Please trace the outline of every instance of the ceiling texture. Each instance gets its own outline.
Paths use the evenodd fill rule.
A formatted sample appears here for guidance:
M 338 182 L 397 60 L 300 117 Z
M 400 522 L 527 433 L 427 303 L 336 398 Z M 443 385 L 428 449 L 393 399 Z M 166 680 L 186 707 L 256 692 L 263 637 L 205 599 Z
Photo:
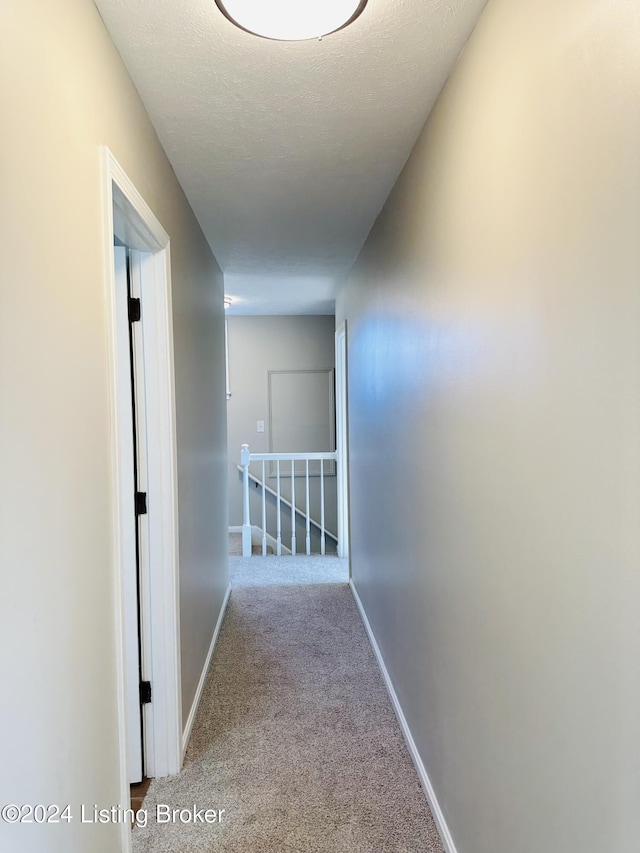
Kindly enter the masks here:
M 487 0 L 370 0 L 361 16 L 350 26 L 320 40 L 281 42 L 258 38 L 234 26 L 211 0 L 94 0 L 136 86 L 177 175 L 224 274 L 226 291 L 234 301 L 228 313 L 278 314 L 289 313 L 333 313 L 333 299 L 390 192 L 433 105 L 483 9 Z

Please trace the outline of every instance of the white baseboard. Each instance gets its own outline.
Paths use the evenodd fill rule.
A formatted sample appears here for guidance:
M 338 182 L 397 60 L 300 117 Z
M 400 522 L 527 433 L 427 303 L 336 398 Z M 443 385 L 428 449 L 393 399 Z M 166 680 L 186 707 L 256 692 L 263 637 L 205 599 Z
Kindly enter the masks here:
M 381 653 L 362 603 L 352 580 L 350 580 L 350 587 L 379 666 L 405 741 L 430 807 L 446 853 L 457 853 L 454 841 L 435 793 L 434 789 L 412 735 Z
M 239 526 L 229 526 L 228 530 L 229 534 L 234 533 L 242 533 L 242 527 L 241 525 Z
M 230 584 L 227 589 L 213 634 L 210 646 L 197 688 L 192 706 L 186 724 L 183 734 L 182 743 L 182 755 L 183 761 L 191 734 L 210 664 L 226 610 L 231 591 Z

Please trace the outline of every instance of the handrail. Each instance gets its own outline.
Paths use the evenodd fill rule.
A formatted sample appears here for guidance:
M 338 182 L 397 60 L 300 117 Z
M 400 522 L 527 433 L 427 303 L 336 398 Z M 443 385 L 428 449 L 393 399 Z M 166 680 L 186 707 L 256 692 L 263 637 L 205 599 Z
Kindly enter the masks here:
M 249 479 L 261 486 L 264 485 L 267 492 L 277 499 L 278 497 L 277 492 L 269 486 L 263 483 L 260 479 L 250 472 L 248 473 Z M 337 543 L 338 539 L 337 536 L 332 533 L 327 529 L 325 529 L 325 535 Z M 321 529 L 321 524 L 310 516 L 310 524 L 320 531 Z M 279 500 L 291 510 L 292 506 L 291 502 L 281 495 Z M 296 506 L 295 511 L 301 518 L 306 518 L 306 514 L 303 510 Z M 243 468 L 239 463 L 236 467 L 239 472 L 243 472 Z
M 337 542 L 337 538 L 325 529 L 325 494 L 324 483 L 325 461 L 337 461 L 338 457 L 337 451 L 297 453 L 251 453 L 249 446 L 244 443 L 241 448 L 241 463 L 239 467 L 243 475 L 243 524 L 242 528 L 243 556 L 252 556 L 249 487 L 249 479 L 262 486 L 262 554 L 267 554 L 266 505 L 266 491 L 276 497 L 277 525 L 276 549 L 279 556 L 282 549 L 281 524 L 281 504 L 283 503 L 291 509 L 291 553 L 296 556 L 296 514 L 304 517 L 306 533 L 306 552 L 308 556 L 311 552 L 310 527 L 312 523 L 320 530 L 320 547 L 322 556 L 326 551 L 326 535 Z M 319 523 L 310 518 L 309 480 L 310 472 L 309 462 L 320 461 L 321 522 Z M 304 513 L 296 505 L 295 491 L 296 483 L 295 462 L 300 461 L 305 462 L 306 509 Z M 281 476 L 280 465 L 282 461 L 291 463 L 291 502 L 281 496 Z M 274 462 L 276 466 L 277 493 L 266 485 L 266 462 Z M 249 472 L 249 467 L 252 462 L 262 462 L 262 481 Z
M 307 461 L 337 461 L 337 451 L 331 452 L 288 453 L 250 453 L 250 461 Z

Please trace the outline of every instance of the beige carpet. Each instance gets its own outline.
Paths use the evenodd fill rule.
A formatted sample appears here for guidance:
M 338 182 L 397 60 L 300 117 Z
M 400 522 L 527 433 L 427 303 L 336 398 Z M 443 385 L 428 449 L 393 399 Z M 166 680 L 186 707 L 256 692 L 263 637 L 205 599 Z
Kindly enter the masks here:
M 134 853 L 376 853 L 441 853 L 442 849 L 428 806 L 406 748 L 351 594 L 347 585 L 324 585 L 252 587 L 234 589 L 208 677 L 182 774 L 172 779 L 153 781 L 144 804 L 150 815 L 148 826 L 134 829 Z M 226 809 L 221 825 L 156 824 L 153 818 L 157 802 L 179 808 Z
M 281 557 L 271 556 L 254 556 L 246 558 L 229 557 L 229 571 L 230 581 L 233 588 L 243 586 L 296 585 L 335 583 L 346 584 L 349 580 L 349 565 L 348 560 L 332 556 L 313 555 L 309 556 L 285 556 Z
M 229 534 L 229 556 L 242 556 L 242 533 L 234 532 Z

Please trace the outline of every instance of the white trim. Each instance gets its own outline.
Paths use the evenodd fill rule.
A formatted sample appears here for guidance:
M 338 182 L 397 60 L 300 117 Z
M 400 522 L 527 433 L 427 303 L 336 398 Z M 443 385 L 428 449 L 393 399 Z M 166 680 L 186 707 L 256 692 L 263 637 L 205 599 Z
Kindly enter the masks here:
M 312 461 L 334 461 L 338 458 L 335 451 L 329 451 L 325 452 L 321 452 L 263 453 L 250 453 L 250 462 L 261 461 L 303 461 L 307 460 Z M 296 473 L 295 476 L 304 476 L 304 474 L 300 475 Z
M 242 533 L 243 528 L 241 524 L 240 526 L 229 526 L 228 530 L 229 534 L 236 533 Z
M 225 365 L 226 397 L 227 401 L 231 399 L 230 380 L 229 350 L 228 331 L 228 319 L 225 315 Z
M 213 634 L 211 642 L 191 708 L 182 737 L 182 755 L 183 759 L 186 752 L 199 705 L 210 665 L 226 611 L 231 592 L 231 584 L 227 589 Z
M 148 533 L 149 551 L 149 590 L 146 597 L 149 609 L 149 644 L 152 656 L 150 677 L 154 693 L 154 701 L 145 707 L 147 718 L 153 722 L 147 728 L 154 740 L 147 739 L 147 775 L 156 777 L 176 774 L 182 766 L 181 742 L 182 720 L 181 702 L 177 490 L 177 468 L 172 328 L 169 245 L 164 251 L 146 255 L 141 271 L 147 429 L 147 488 L 149 495 Z
M 350 551 L 349 538 L 348 463 L 348 431 L 347 398 L 348 389 L 347 376 L 347 353 L 346 320 L 335 330 L 336 410 L 337 494 L 338 557 L 349 558 Z
M 415 767 L 430 807 L 446 853 L 457 853 L 456 846 L 431 782 L 414 740 L 383 658 L 367 616 L 352 579 L 349 583 L 351 590 L 380 669 L 406 744 Z
M 119 762 L 120 768 L 120 801 L 123 808 L 130 807 L 130 795 L 127 770 L 125 665 L 126 646 L 124 614 L 123 555 L 125 522 L 121 472 L 131 462 L 120 434 L 121 420 L 118 399 L 118 334 L 113 244 L 116 232 L 129 247 L 144 253 L 142 287 L 154 294 L 143 324 L 145 363 L 145 392 L 153 438 L 148 447 L 149 537 L 151 576 L 146 579 L 147 601 L 140 602 L 147 610 L 150 624 L 146 625 L 152 652 L 150 675 L 155 701 L 145 709 L 148 775 L 168 775 L 179 772 L 182 759 L 182 743 L 178 563 L 177 473 L 169 237 L 107 147 L 100 148 L 102 184 L 104 267 L 112 453 L 112 492 L 114 592 Z M 121 850 L 125 853 L 131 852 L 131 828 L 126 821 L 121 826 Z

